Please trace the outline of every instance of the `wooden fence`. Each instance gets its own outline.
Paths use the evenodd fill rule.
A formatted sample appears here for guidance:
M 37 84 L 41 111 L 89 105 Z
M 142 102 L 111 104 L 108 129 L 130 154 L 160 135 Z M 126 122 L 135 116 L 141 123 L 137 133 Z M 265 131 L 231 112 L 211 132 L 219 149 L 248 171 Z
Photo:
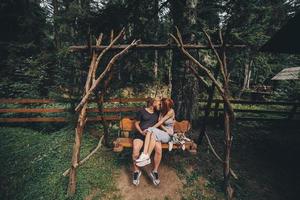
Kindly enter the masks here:
M 29 105 L 31 106 L 43 106 L 55 103 L 62 103 L 65 105 L 68 101 L 60 101 L 52 99 L 0 99 L 0 106 L 6 108 L 0 108 L 0 123 L 13 123 L 36 122 L 67 122 L 69 119 L 65 116 L 56 117 L 58 116 L 42 116 L 46 114 L 53 113 L 62 115 L 71 112 L 71 109 L 61 108 L 23 108 Z M 280 110 L 276 108 L 270 109 L 271 108 L 255 109 L 246 109 L 236 108 L 234 109 L 238 116 L 237 120 L 263 120 L 286 119 L 297 119 L 296 116 L 300 114 L 297 110 L 300 106 L 300 102 L 292 102 L 258 101 L 235 100 L 231 100 L 234 107 L 239 107 L 236 105 L 259 106 L 282 106 Z M 96 122 L 104 119 L 108 121 L 117 121 L 126 116 L 132 116 L 132 113 L 137 111 L 142 107 L 138 106 L 120 106 L 120 104 L 137 103 L 142 103 L 146 101 L 146 98 L 116 98 L 105 100 L 105 103 L 118 104 L 114 107 L 108 107 L 103 109 L 104 116 L 96 116 L 100 112 L 98 108 L 87 108 L 89 122 Z M 213 118 L 218 118 L 222 116 L 223 108 L 223 100 L 214 100 L 211 114 Z M 252 116 L 248 117 L 240 116 L 246 113 L 251 114 L 264 114 L 279 115 L 281 118 L 272 118 Z M 39 117 L 31 117 L 25 116 L 20 117 L 15 115 L 21 114 L 25 115 L 30 114 L 39 114 Z M 3 106 L 7 104 L 19 105 L 18 108 L 12 108 Z M 205 110 L 205 106 L 198 111 L 201 112 Z M 205 104 L 206 100 L 202 100 L 199 102 Z
M 268 108 L 258 109 L 244 109 L 234 108 L 234 112 L 239 115 L 241 113 L 246 114 L 244 113 L 251 114 L 268 114 L 279 115 L 282 117 L 278 118 L 256 117 L 252 117 L 238 116 L 237 119 L 240 120 L 256 120 L 258 121 L 265 120 L 263 121 L 287 119 L 289 120 L 298 119 L 295 117 L 300 115 L 300 111 L 297 111 L 298 108 L 300 108 L 300 102 L 295 102 L 273 101 L 260 101 L 238 100 L 231 100 L 233 107 L 237 107 L 236 105 L 259 106 L 269 106 Z M 218 118 L 223 111 L 223 110 L 224 109 L 220 108 L 224 101 L 220 100 L 214 100 L 214 108 L 212 108 L 212 112 L 214 113 L 214 118 Z M 279 106 L 283 107 L 281 109 L 275 108 L 270 108 L 270 106 Z

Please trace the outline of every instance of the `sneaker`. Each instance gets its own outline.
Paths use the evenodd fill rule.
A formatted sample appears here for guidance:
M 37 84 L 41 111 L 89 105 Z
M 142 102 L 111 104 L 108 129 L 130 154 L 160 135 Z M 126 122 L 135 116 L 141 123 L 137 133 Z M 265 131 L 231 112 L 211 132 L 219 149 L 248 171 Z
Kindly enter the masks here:
M 140 181 L 141 171 L 137 172 L 134 172 L 133 175 L 133 184 L 136 186 L 138 186 Z
M 171 151 L 172 151 L 173 147 L 173 141 L 170 141 L 168 144 L 168 150 Z
M 136 165 L 139 167 L 143 167 L 151 163 L 151 159 L 149 158 L 143 161 L 137 162 L 136 161 Z
M 137 163 L 140 162 L 144 161 L 149 159 L 149 155 L 142 153 L 136 161 Z
M 160 182 L 158 172 L 156 172 L 152 171 L 150 174 L 150 176 L 152 180 L 154 185 L 156 186 L 160 184 Z

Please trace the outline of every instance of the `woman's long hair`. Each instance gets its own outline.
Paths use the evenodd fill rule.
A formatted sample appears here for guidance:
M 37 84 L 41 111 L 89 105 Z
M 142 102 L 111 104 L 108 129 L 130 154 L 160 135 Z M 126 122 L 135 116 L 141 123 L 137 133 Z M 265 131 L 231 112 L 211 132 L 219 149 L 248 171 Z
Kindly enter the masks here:
M 165 116 L 168 112 L 170 110 L 173 108 L 174 104 L 173 100 L 169 98 L 162 98 L 162 112 L 161 110 L 162 116 Z

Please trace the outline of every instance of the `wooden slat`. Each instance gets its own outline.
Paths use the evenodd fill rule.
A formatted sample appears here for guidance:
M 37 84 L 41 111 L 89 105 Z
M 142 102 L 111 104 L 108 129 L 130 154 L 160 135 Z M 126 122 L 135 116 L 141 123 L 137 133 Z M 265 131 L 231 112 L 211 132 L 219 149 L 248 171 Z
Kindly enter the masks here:
M 46 99 L 15 99 L 11 98 L 5 99 L 1 98 L 3 99 L 0 99 L 0 103 L 6 104 L 15 103 L 24 104 L 41 103 L 52 103 L 67 102 L 68 99 L 64 100 Z M 106 102 L 117 102 L 121 103 L 136 102 L 143 102 L 147 101 L 147 98 L 115 98 L 111 99 L 107 99 L 103 101 Z M 95 100 L 91 100 L 91 102 L 98 102 Z
M 273 101 L 255 101 L 239 100 L 231 100 L 229 101 L 233 104 L 249 104 L 253 105 L 257 104 L 264 105 L 284 105 L 289 106 L 296 105 L 300 105 L 300 102 L 287 102 L 277 101 L 279 102 Z M 215 99 L 217 100 L 213 100 L 214 103 L 219 102 L 219 103 L 223 103 L 223 100 Z
M 31 122 L 66 122 L 67 120 L 66 118 L 60 117 L 38 117 L 34 118 L 0 118 L 0 122 L 3 123 L 14 123 Z
M 133 143 L 133 139 L 131 138 L 117 138 L 116 141 L 114 141 L 115 148 L 113 149 L 116 151 L 120 151 L 118 150 L 120 146 L 124 148 L 132 148 Z M 185 145 L 186 149 L 191 149 L 194 144 L 193 142 L 186 142 Z M 162 149 L 168 149 L 168 143 L 162 143 Z M 173 147 L 173 149 L 177 149 L 181 148 L 179 144 L 174 144 Z
M 15 123 L 32 122 L 67 122 L 68 120 L 67 118 L 61 117 L 33 117 L 31 118 L 0 118 L 0 123 Z M 108 121 L 118 121 L 120 120 L 120 116 L 105 116 L 104 119 Z M 88 122 L 91 122 L 102 121 L 102 117 L 98 116 L 96 117 L 89 117 L 87 118 Z
M 148 98 L 116 98 L 112 99 L 108 99 L 103 101 L 106 102 L 117 102 L 122 103 L 137 102 L 143 102 L 147 101 Z
M 24 104 L 39 103 L 54 103 L 57 101 L 53 99 L 15 99 L 9 98 L 11 99 L 0 99 L 0 103 L 15 103 Z
M 106 116 L 103 118 L 107 121 L 117 121 L 121 120 L 121 117 L 119 116 Z M 87 120 L 91 122 L 100 121 L 102 121 L 103 117 L 99 116 L 95 117 L 88 117 Z
M 278 121 L 282 122 L 287 121 L 287 118 L 281 117 L 282 118 L 277 117 L 279 118 L 273 118 L 267 117 L 269 118 L 259 117 L 236 117 L 235 119 L 238 121 Z M 295 119 L 291 119 L 288 121 L 300 121 L 300 119 L 297 119 L 293 118 Z M 216 119 L 213 117 L 209 117 L 210 120 L 214 121 Z
M 143 107 L 116 107 L 114 108 L 105 108 L 104 107 L 103 112 L 107 113 L 120 112 L 135 112 L 141 109 Z M 98 108 L 90 108 L 86 110 L 89 112 L 100 112 Z
M 68 110 L 69 109 L 53 108 L 35 108 L 31 109 L 27 108 L 13 108 L 11 109 L 0 109 L 0 113 L 56 113 L 67 112 Z
M 270 118 L 254 117 L 237 117 L 236 119 L 240 121 L 277 121 L 281 122 L 286 121 L 288 120 L 285 118 Z M 300 119 L 290 119 L 287 121 L 300 121 Z
M 234 109 L 234 112 L 247 113 L 258 113 L 262 114 L 260 113 L 271 114 L 289 114 L 292 112 L 290 111 L 284 111 L 268 110 L 258 110 L 242 109 Z M 217 109 L 218 113 L 219 112 L 225 111 L 222 109 Z M 294 112 L 295 115 L 300 114 L 300 112 Z
M 68 112 L 69 110 L 70 109 L 56 108 L 13 108 L 9 109 L 0 109 L 0 113 L 57 113 Z M 114 108 L 104 108 L 103 111 L 104 113 L 123 112 L 135 112 L 141 109 L 141 107 L 118 107 Z M 86 110 L 88 111 L 86 112 L 100 112 L 98 108 L 90 108 Z

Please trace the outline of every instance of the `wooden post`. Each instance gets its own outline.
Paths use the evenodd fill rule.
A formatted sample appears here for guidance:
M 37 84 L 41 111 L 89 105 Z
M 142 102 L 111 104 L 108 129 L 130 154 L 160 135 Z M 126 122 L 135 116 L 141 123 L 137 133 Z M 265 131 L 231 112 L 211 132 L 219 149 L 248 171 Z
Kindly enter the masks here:
M 287 119 L 290 120 L 292 120 L 297 109 L 297 104 L 295 104 L 292 108 L 289 114 Z
M 232 140 L 231 129 L 231 125 L 234 120 L 234 112 L 233 108 L 229 99 L 229 91 L 228 87 L 229 77 L 227 69 L 227 66 L 225 50 L 226 45 L 224 45 L 223 41 L 223 37 L 221 31 L 219 33 L 220 40 L 222 45 L 222 57 L 216 49 L 211 40 L 210 36 L 203 30 L 207 40 L 216 57 L 219 64 L 221 75 L 222 75 L 223 83 L 220 83 L 212 73 L 209 68 L 205 66 L 191 55 L 184 47 L 182 37 L 177 27 L 176 26 L 177 32 L 177 37 L 171 34 L 170 35 L 175 41 L 183 54 L 195 64 L 198 68 L 204 72 L 207 76 L 215 85 L 223 100 L 224 104 L 224 122 L 225 144 L 225 154 L 223 172 L 224 170 L 224 176 L 225 190 L 227 199 L 231 200 L 233 196 L 233 190 L 230 184 L 230 166 L 231 146 Z M 197 74 L 197 72 L 194 73 Z
M 234 115 L 234 113 L 229 113 L 233 110 L 231 110 L 227 107 L 231 105 L 229 103 L 229 105 L 224 103 L 224 123 L 225 143 L 225 153 L 223 173 L 224 173 L 224 181 L 227 199 L 229 200 L 233 199 L 233 189 L 231 186 L 230 179 L 231 175 L 230 170 L 231 166 L 231 156 L 232 136 L 232 129 L 233 119 L 232 115 Z M 221 63 L 222 61 L 222 66 L 225 76 L 223 85 L 224 91 L 224 99 L 229 99 L 230 96 L 229 91 L 229 77 L 227 69 L 227 60 L 225 46 L 223 46 L 222 51 L 222 58 Z
M 81 110 L 79 116 L 77 124 L 77 126 L 75 129 L 75 142 L 73 146 L 73 151 L 71 165 L 69 177 L 68 194 L 68 196 L 72 196 L 75 194 L 76 188 L 76 177 L 77 173 L 76 170 L 78 163 L 80 159 L 80 152 L 81 140 L 84 127 L 86 123 L 86 113 L 87 103 L 85 103 L 85 104 Z
M 97 104 L 99 111 L 100 111 L 100 115 L 102 116 L 104 116 L 104 97 L 107 91 L 110 81 L 112 80 L 113 74 L 114 73 L 110 72 L 109 77 L 105 80 L 104 85 L 104 86 L 101 91 L 101 93 L 98 99 Z M 104 117 L 102 117 L 102 118 L 101 122 L 103 127 L 104 133 L 104 143 L 106 147 L 109 147 L 109 143 L 108 139 L 109 135 L 109 127 L 107 122 Z
M 231 175 L 230 172 L 231 148 L 232 144 L 231 127 L 231 122 L 229 113 L 227 107 L 227 105 L 224 105 L 224 124 L 225 142 L 225 146 L 224 151 L 225 151 L 223 171 L 224 179 L 224 183 L 227 199 L 230 200 L 233 198 L 233 190 L 230 183 L 230 179 Z
M 211 106 L 212 104 L 215 91 L 215 85 L 216 84 L 212 83 L 210 89 L 208 91 L 209 94 L 207 103 L 206 105 L 204 117 L 203 116 L 200 132 L 197 143 L 199 145 L 201 144 L 203 139 L 205 135 L 206 129 L 206 124 L 208 120 L 209 115 L 211 112 Z M 217 78 L 219 74 L 219 70 L 220 71 L 218 67 L 217 66 L 214 72 L 214 76 Z
M 125 30 L 123 29 L 117 36 L 103 51 L 99 53 L 94 51 L 93 52 L 92 60 L 90 65 L 88 74 L 87 79 L 85 85 L 85 91 L 83 97 L 80 102 L 75 109 L 77 111 L 80 113 L 78 118 L 77 125 L 75 132 L 75 141 L 73 147 L 72 161 L 71 166 L 69 178 L 68 192 L 67 192 L 69 196 L 74 196 L 76 189 L 76 169 L 78 165 L 80 158 L 80 151 L 81 139 L 85 124 L 87 120 L 86 115 L 87 106 L 89 98 L 96 88 L 111 70 L 115 62 L 125 54 L 133 47 L 137 45 L 138 41 L 133 40 L 133 42 L 120 52 L 113 56 L 97 79 L 95 75 L 99 63 L 105 52 L 107 52 L 111 47 L 123 34 Z M 101 34 L 96 42 L 96 44 L 100 45 L 102 38 Z
M 68 190 L 67 192 L 68 196 L 72 196 L 75 194 L 76 188 L 76 180 L 77 174 L 76 169 L 80 160 L 80 152 L 81 140 L 83 132 L 87 119 L 86 115 L 87 107 L 88 102 L 85 102 L 83 106 L 80 110 L 79 116 L 77 121 L 77 125 L 75 129 L 75 141 L 73 147 L 72 159 L 69 177 L 69 181 Z M 92 79 L 92 73 L 95 66 L 96 55 L 97 54 L 93 53 L 91 62 L 85 86 L 85 90 L 84 94 L 89 91 Z

